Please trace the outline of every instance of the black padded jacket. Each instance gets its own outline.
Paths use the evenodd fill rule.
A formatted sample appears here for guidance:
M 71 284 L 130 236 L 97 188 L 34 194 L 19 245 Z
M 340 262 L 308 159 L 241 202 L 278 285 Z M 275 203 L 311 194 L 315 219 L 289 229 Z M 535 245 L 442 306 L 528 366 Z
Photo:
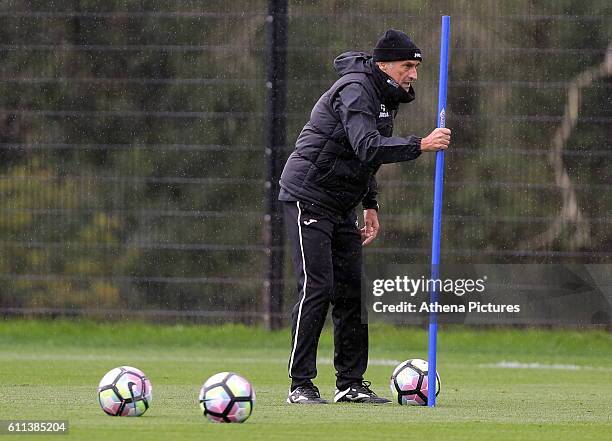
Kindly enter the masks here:
M 302 130 L 296 142 L 296 146 L 286 163 L 280 179 L 281 189 L 279 199 L 288 201 L 297 200 L 313 204 L 333 214 L 344 215 L 352 210 L 361 202 L 364 208 L 378 208 L 377 197 L 377 187 L 375 175 L 381 164 L 413 160 L 419 156 L 421 138 L 415 136 L 403 137 L 392 137 L 393 124 L 400 102 L 410 102 L 415 98 L 413 89 L 406 91 L 377 67 L 369 54 L 358 52 L 347 52 L 337 57 L 333 64 L 341 77 L 320 98 L 312 110 L 309 121 Z

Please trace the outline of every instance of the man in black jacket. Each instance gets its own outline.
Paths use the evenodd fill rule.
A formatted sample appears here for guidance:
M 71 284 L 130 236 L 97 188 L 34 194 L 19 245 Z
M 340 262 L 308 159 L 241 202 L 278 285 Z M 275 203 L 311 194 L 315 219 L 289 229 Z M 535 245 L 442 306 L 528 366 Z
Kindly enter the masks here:
M 421 52 L 405 33 L 390 29 L 381 37 L 373 51 L 373 56 L 358 52 L 346 52 L 335 59 L 335 68 L 341 77 L 315 104 L 309 120 L 298 137 L 295 150 L 288 159 L 280 180 L 281 189 L 279 199 L 284 202 L 284 214 L 298 282 L 299 300 L 292 312 L 292 345 L 289 363 L 289 375 L 292 381 L 287 403 L 326 404 L 312 380 L 316 377 L 316 356 L 319 338 L 330 303 L 334 327 L 334 362 L 337 376 L 334 402 L 358 402 L 382 404 L 391 402 L 375 394 L 363 377 L 368 361 L 368 341 L 367 314 L 361 303 L 362 246 L 367 245 L 375 238 L 379 230 L 376 173 L 382 164 L 414 160 L 423 152 L 446 149 L 450 142 L 450 129 L 437 128 L 424 139 L 416 136 L 392 137 L 394 119 L 401 103 L 407 103 L 415 99 L 412 83 L 417 79 L 417 70 L 422 58 Z M 360 202 L 364 209 L 364 226 L 359 230 L 355 208 Z

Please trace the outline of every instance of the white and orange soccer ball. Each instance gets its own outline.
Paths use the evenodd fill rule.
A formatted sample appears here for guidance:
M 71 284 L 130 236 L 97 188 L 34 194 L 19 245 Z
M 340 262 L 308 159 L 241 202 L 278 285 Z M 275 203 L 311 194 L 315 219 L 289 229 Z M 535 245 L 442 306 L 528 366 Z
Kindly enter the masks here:
M 209 420 L 214 422 L 241 423 L 247 420 L 252 412 L 255 399 L 255 392 L 249 382 L 244 378 L 234 373 L 228 372 L 223 372 L 211 376 L 204 384 L 200 391 L 199 398 L 200 407 L 204 414 Z
M 146 412 L 150 405 L 152 397 L 152 386 L 150 381 L 142 371 L 136 368 L 128 366 L 122 366 L 113 369 L 104 375 L 98 386 L 98 399 L 103 411 L 107 414 L 113 416 L 140 416 Z
M 401 405 L 412 405 L 425 406 L 428 402 L 428 365 L 427 361 L 420 359 L 410 359 L 401 363 L 396 367 L 391 376 L 390 384 L 390 388 L 396 402 Z M 440 390 L 440 377 L 436 371 L 437 386 L 436 389 L 436 398 L 439 394 Z

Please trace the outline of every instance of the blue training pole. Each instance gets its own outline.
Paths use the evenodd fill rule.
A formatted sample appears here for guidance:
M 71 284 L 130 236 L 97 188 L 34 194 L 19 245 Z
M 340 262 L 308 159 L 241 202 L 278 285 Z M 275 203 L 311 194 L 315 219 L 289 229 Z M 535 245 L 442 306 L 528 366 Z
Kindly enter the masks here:
M 434 188 L 434 210 L 433 214 L 431 278 L 435 280 L 439 278 L 442 204 L 443 198 L 444 164 L 444 151 L 437 151 L 436 156 L 435 181 Z M 445 122 L 447 91 L 448 61 L 450 30 L 450 16 L 442 16 L 440 56 L 439 89 L 437 127 L 445 127 Z M 434 309 L 429 315 L 428 367 L 428 407 L 434 407 L 436 402 L 436 394 L 437 382 L 436 377 L 437 359 L 437 314 Z M 434 289 L 430 294 L 430 303 L 438 303 L 438 292 Z

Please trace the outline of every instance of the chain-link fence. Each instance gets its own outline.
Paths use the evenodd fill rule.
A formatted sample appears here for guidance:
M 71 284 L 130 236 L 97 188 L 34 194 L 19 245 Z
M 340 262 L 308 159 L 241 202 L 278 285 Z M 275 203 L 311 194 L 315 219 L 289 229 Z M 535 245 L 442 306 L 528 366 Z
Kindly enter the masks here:
M 261 297 L 266 255 L 262 237 L 265 174 L 266 50 L 267 2 L 259 1 L 63 1 L 0 1 L 0 307 L 5 313 L 100 314 L 126 313 L 254 321 L 262 316 Z M 527 1 L 320 1 L 289 1 L 287 57 L 287 156 L 315 101 L 336 78 L 331 61 L 346 50 L 370 51 L 380 34 L 389 27 L 405 30 L 423 50 L 424 60 L 415 87 L 418 100 L 401 108 L 394 133 L 426 135 L 435 125 L 440 14 L 450 14 L 453 20 L 447 124 L 454 131 L 452 150 L 448 150 L 442 248 L 445 262 L 609 262 L 612 254 L 611 181 L 612 12 L 606 0 Z M 383 167 L 379 173 L 382 234 L 366 253 L 366 260 L 404 263 L 427 262 L 429 256 L 433 182 L 433 154 L 413 162 Z M 286 310 L 295 298 L 292 271 L 286 264 Z

